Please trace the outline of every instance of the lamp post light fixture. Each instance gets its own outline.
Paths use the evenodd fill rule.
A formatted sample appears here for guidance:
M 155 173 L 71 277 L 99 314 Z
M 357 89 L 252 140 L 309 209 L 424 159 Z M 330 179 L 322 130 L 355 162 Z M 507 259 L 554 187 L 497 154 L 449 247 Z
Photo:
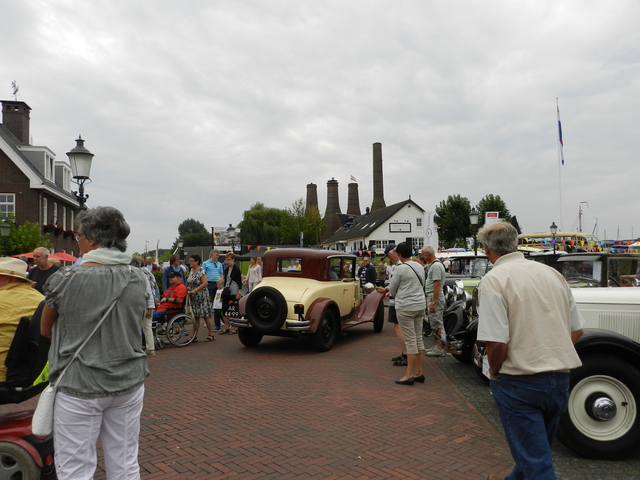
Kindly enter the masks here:
M 554 221 L 550 227 L 550 232 L 552 235 L 553 252 L 555 255 L 556 251 L 556 247 L 555 236 L 557 232 L 558 228 Z
M 3 219 L 1 224 L 0 225 L 0 235 L 2 236 L 3 240 L 3 256 L 7 256 L 7 242 L 11 232 L 11 225 L 5 220 L 7 219 Z
M 84 183 L 91 183 L 90 174 L 91 164 L 94 156 L 84 145 L 84 141 L 79 134 L 79 137 L 76 141 L 76 146 L 70 151 L 65 154 L 68 156 L 72 172 L 72 181 L 78 185 L 78 192 L 73 192 L 82 209 L 90 195 L 84 195 Z
M 474 225 L 474 226 L 478 224 L 479 217 L 479 213 L 474 206 L 469 214 L 470 225 Z M 477 232 L 475 226 L 474 229 L 474 256 L 477 256 Z
M 234 252 L 234 243 L 236 236 L 236 228 L 231 225 L 233 224 L 229 224 L 229 229 L 228 227 L 227 232 L 232 251 L 233 254 Z

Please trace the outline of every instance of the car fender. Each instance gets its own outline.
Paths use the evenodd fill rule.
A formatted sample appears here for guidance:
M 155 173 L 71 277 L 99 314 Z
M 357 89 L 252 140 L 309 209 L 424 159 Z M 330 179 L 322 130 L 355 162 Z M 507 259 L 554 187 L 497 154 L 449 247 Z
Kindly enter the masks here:
M 315 333 L 320 325 L 324 311 L 328 308 L 333 308 L 337 320 L 339 317 L 339 309 L 335 301 L 329 298 L 317 298 L 310 306 L 308 310 L 305 314 L 305 320 L 312 322 L 308 333 Z M 338 322 L 337 328 L 340 329 L 340 322 Z
M 380 305 L 384 300 L 384 295 L 374 290 L 374 291 L 368 294 L 356 308 L 351 318 L 343 319 L 341 321 L 349 320 L 350 325 L 354 325 L 367 322 L 371 322 L 374 320 Z
M 581 356 L 591 353 L 605 353 L 619 357 L 640 368 L 640 344 L 623 335 L 608 330 L 598 329 L 585 329 L 583 334 L 575 345 L 577 353 Z
M 245 309 L 246 303 L 249 297 L 249 295 L 244 295 L 239 301 L 238 307 L 239 315 L 242 317 L 246 316 L 245 315 Z

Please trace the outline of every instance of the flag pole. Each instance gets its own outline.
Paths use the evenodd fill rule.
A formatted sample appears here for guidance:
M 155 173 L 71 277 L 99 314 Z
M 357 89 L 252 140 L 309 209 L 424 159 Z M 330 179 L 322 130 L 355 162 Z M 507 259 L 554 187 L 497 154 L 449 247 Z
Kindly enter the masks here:
M 563 145 L 562 130 L 559 110 L 558 97 L 556 97 L 558 132 L 559 139 L 558 146 L 558 154 L 559 188 L 559 199 L 560 221 L 559 223 L 560 231 L 563 231 L 563 227 L 562 190 L 562 181 L 561 170 L 564 163 Z

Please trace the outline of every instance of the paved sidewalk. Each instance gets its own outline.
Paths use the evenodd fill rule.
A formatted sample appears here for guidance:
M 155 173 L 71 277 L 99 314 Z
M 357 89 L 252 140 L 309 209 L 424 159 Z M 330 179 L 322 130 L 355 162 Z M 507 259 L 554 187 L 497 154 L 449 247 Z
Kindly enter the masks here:
M 202 342 L 180 349 L 169 346 L 150 359 L 151 375 L 147 382 L 142 424 L 140 460 L 143 479 L 196 478 L 266 479 L 271 478 L 319 479 L 334 478 L 391 479 L 484 479 L 488 473 L 507 474 L 513 464 L 502 436 L 462 394 L 430 358 L 425 361 L 427 382 L 410 387 L 396 385 L 393 380 L 402 377 L 404 368 L 391 366 L 390 358 L 399 353 L 390 325 L 386 325 L 382 334 L 374 334 L 371 324 L 352 329 L 338 340 L 330 353 L 315 353 L 306 341 L 268 337 L 255 350 L 243 347 L 236 336 L 221 335 L 212 343 Z M 104 478 L 104 471 L 95 478 Z

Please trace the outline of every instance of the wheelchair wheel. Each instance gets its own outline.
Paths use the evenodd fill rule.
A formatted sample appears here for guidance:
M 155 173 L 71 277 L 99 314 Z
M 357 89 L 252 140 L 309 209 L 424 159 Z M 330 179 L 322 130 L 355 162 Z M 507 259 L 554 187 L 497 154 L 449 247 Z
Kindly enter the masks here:
M 164 348 L 165 344 L 163 339 L 161 337 L 157 336 L 155 338 L 155 348 L 156 350 L 160 350 Z
M 191 343 L 197 334 L 195 321 L 191 316 L 184 314 L 178 314 L 170 320 L 167 326 L 167 339 L 174 345 L 178 347 L 182 347 Z

